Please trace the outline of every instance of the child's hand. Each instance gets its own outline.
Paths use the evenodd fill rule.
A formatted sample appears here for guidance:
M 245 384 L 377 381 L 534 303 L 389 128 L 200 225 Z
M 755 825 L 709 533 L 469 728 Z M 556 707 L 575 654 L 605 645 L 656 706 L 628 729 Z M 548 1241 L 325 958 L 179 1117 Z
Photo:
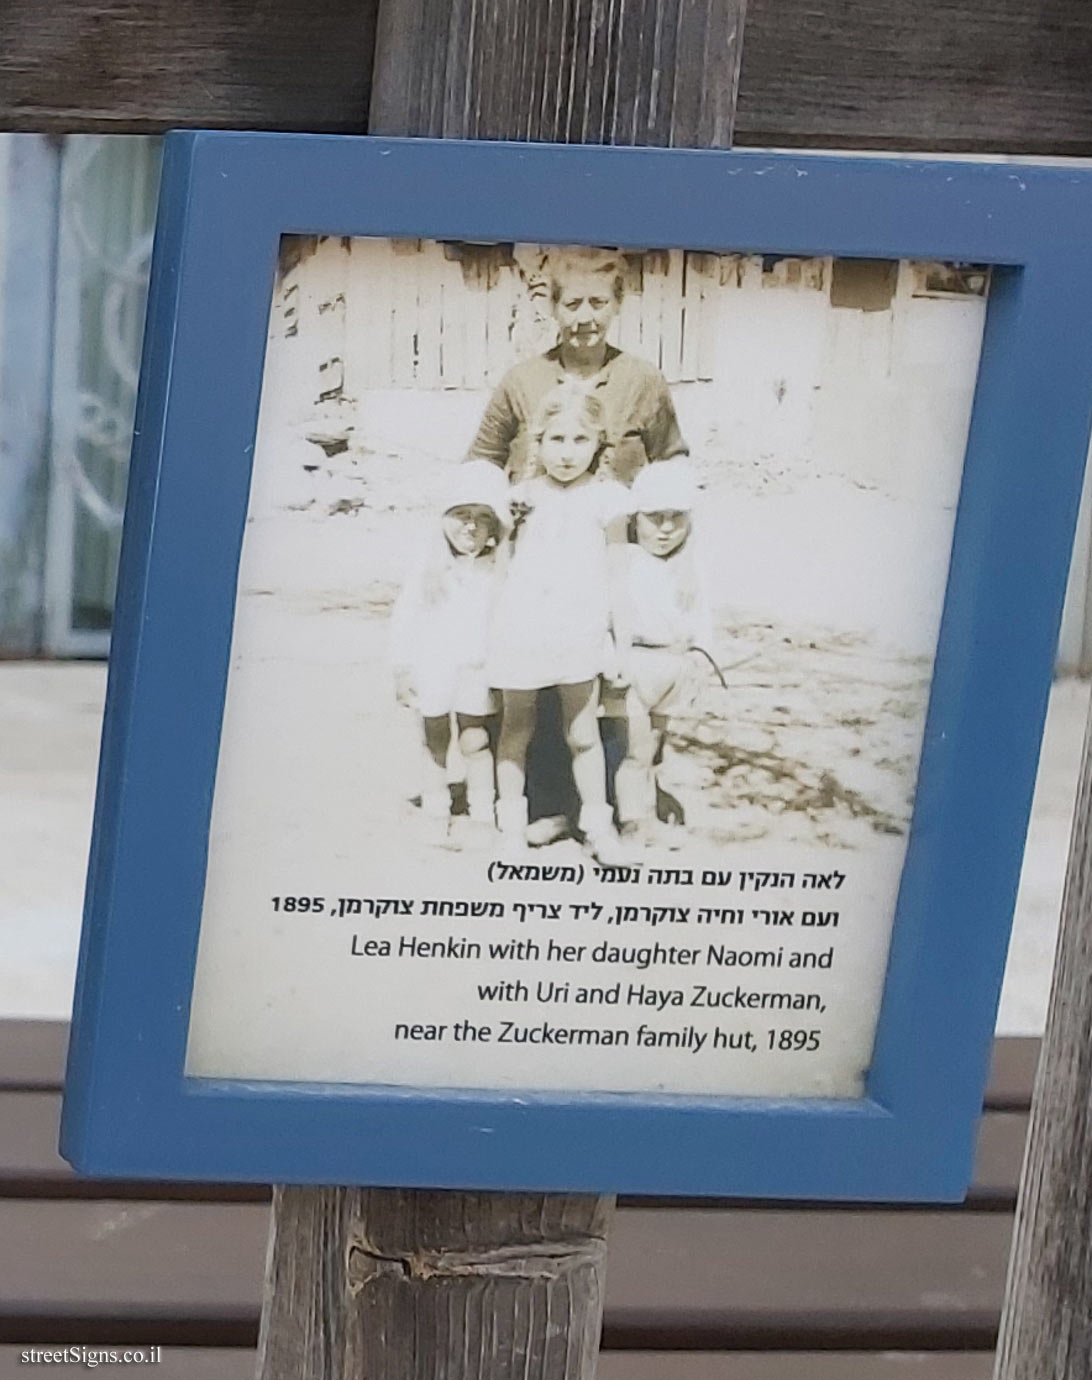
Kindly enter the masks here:
M 414 708 L 416 698 L 414 693 L 411 674 L 406 668 L 396 668 L 394 672 L 395 692 L 397 702 L 407 708 Z

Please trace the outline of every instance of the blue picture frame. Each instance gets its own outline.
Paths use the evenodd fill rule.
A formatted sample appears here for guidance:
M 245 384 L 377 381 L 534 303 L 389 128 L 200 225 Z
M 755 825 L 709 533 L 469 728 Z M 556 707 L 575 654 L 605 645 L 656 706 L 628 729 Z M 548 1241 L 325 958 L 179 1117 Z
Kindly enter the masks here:
M 84 1174 L 131 1177 L 859 1200 L 958 1200 L 967 1188 L 1045 710 L 1092 410 L 1092 176 L 1079 170 L 962 162 L 194 132 L 167 136 L 62 1132 L 62 1153 Z M 995 265 L 915 806 L 867 1095 L 858 1101 L 489 1092 L 185 1079 L 183 1069 L 240 551 L 279 238 L 286 233 L 599 244 L 973 262 Z

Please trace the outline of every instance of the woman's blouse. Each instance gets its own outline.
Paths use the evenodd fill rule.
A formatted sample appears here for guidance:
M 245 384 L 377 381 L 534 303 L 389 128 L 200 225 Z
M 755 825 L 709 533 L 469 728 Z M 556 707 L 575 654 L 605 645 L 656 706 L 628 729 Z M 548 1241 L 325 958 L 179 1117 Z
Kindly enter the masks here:
M 655 366 L 636 356 L 610 346 L 603 369 L 587 380 L 589 388 L 599 399 L 605 412 L 608 447 L 600 463 L 601 471 L 628 485 L 644 464 L 688 454 L 666 380 Z M 550 351 L 515 365 L 502 379 L 487 406 L 468 457 L 486 459 L 505 468 L 515 483 L 528 476 L 529 432 L 544 396 L 572 377 L 561 365 L 558 346 Z

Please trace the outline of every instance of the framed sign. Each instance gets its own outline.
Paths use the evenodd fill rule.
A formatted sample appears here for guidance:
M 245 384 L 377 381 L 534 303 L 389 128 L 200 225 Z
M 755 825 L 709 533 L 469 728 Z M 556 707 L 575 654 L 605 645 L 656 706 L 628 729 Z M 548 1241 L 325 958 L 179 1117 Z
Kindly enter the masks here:
M 829 1198 L 956 1199 L 966 1190 L 1052 665 L 1092 402 L 1092 267 L 1085 249 L 1092 185 L 1085 173 L 970 163 L 202 133 L 167 140 L 63 1130 L 63 1152 L 85 1173 L 322 1183 Z

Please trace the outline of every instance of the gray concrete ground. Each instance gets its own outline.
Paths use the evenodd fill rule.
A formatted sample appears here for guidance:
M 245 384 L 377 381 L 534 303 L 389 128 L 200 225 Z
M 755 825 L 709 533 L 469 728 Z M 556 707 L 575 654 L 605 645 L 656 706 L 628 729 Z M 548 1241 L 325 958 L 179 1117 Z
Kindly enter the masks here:
M 0 663 L 0 1017 L 66 1018 L 69 1013 L 75 968 L 106 668 L 98 664 Z M 1054 687 L 1020 887 L 1013 936 L 998 1025 L 1003 1034 L 1034 1034 L 1043 1029 L 1082 737 L 1090 692 L 1086 682 L 1063 680 Z

